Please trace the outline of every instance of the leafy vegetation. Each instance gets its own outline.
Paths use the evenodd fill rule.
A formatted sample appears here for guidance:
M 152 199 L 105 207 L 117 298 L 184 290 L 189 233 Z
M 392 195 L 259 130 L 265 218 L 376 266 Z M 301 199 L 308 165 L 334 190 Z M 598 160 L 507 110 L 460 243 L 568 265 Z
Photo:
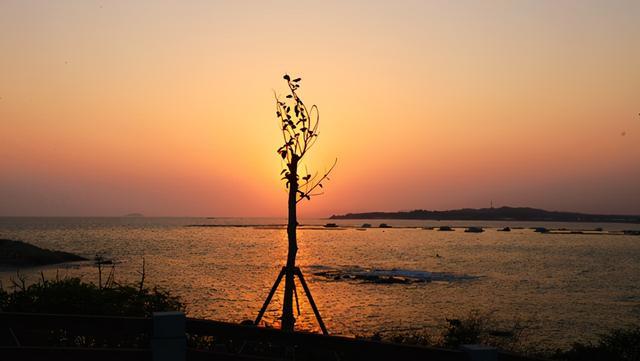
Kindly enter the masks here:
M 597 342 L 579 343 L 575 343 L 572 348 L 566 351 L 557 351 L 552 357 L 553 359 L 571 361 L 636 361 L 640 360 L 640 326 L 636 325 L 628 328 L 616 329 L 600 336 Z
M 489 314 L 482 314 L 475 311 L 459 319 L 447 319 L 447 326 L 441 334 L 435 335 L 420 331 L 415 331 L 404 333 L 383 334 L 378 333 L 366 338 L 379 341 L 456 349 L 465 344 L 481 344 L 493 346 L 503 350 L 540 358 L 564 361 L 640 361 L 640 326 L 636 325 L 631 327 L 616 329 L 601 335 L 596 342 L 576 342 L 569 349 L 552 351 L 544 349 L 544 345 L 533 346 L 527 344 L 524 336 L 526 329 L 521 322 L 517 321 L 507 327 L 492 319 Z
M 12 279 L 12 291 L 0 289 L 0 312 L 11 312 L 44 313 L 113 316 L 148 317 L 159 311 L 184 311 L 185 307 L 179 298 L 168 292 L 155 287 L 149 288 L 144 285 L 144 266 L 139 284 L 119 284 L 113 279 L 113 268 L 104 285 L 101 281 L 97 284 L 84 282 L 79 278 L 58 278 L 48 281 L 44 276 L 35 284 L 27 285 L 24 279 L 18 274 L 17 280 Z M 83 334 L 62 328 L 51 329 L 44 325 L 42 329 L 22 328 L 12 330 L 13 334 L 22 343 L 33 345 L 99 347 L 145 347 L 149 344 L 148 334 L 125 335 L 115 332 L 100 336 Z M 96 263 L 101 279 L 102 263 Z
M 65 278 L 57 280 L 42 280 L 35 284 L 22 288 L 18 287 L 12 292 L 8 292 L 4 289 L 0 290 L 0 311 L 9 312 L 51 313 L 70 314 L 107 315 L 130 316 L 150 316 L 153 312 L 160 311 L 183 310 L 184 306 L 178 297 L 157 288 L 140 288 L 133 285 L 121 285 L 114 283 L 107 287 L 99 287 L 95 284 L 83 282 L 80 278 Z
M 426 332 L 418 331 L 414 331 L 407 333 L 396 333 L 384 335 L 378 333 L 373 335 L 370 339 L 397 343 L 457 349 L 462 345 L 467 344 L 481 344 L 493 346 L 507 350 L 516 350 L 520 351 L 523 338 L 523 334 L 526 329 L 519 320 L 507 326 L 503 323 L 495 321 L 490 315 L 481 313 L 477 311 L 473 311 L 461 318 L 451 319 L 446 319 L 446 328 L 438 335 L 434 335 Z
M 12 285 L 10 292 L 0 287 L 0 312 L 18 312 L 72 314 L 123 316 L 143 317 L 151 316 L 153 312 L 168 311 L 185 311 L 185 306 L 179 297 L 173 295 L 168 291 L 153 287 L 145 287 L 145 264 L 143 259 L 140 281 L 134 284 L 119 284 L 114 277 L 115 266 L 111 263 L 111 269 L 104 283 L 102 280 L 103 266 L 108 263 L 101 257 L 96 255 L 95 262 L 98 273 L 99 284 L 85 282 L 78 278 L 72 277 L 56 278 L 52 280 L 46 279 L 43 274 L 40 280 L 34 284 L 28 285 L 23 277 L 17 272 L 17 279 L 11 279 Z

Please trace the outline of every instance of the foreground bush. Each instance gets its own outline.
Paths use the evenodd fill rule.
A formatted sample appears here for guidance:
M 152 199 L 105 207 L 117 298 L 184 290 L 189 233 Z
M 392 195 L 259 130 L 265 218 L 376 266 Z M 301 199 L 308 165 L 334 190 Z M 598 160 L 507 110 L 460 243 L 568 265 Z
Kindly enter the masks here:
M 558 360 L 575 361 L 640 361 L 640 326 L 636 326 L 624 329 L 617 329 L 600 336 L 598 341 L 586 343 L 575 343 L 569 351 L 557 351 L 553 358 Z
M 438 335 L 433 335 L 418 331 L 383 335 L 377 334 L 366 338 L 380 341 L 457 349 L 464 344 L 481 344 L 493 346 L 503 350 L 545 359 L 549 359 L 565 361 L 640 361 L 640 326 L 616 329 L 600 336 L 596 342 L 577 342 L 570 349 L 550 351 L 544 345 L 528 346 L 522 336 L 526 328 L 522 326 L 520 322 L 515 322 L 511 325 L 506 326 L 495 321 L 489 315 L 472 312 L 464 317 L 457 319 L 447 319 L 447 327 Z
M 47 280 L 43 278 L 38 283 L 26 286 L 24 281 L 14 283 L 14 290 L 10 292 L 0 288 L 0 312 L 15 312 L 94 315 L 113 316 L 148 317 L 154 312 L 163 311 L 184 311 L 185 307 L 179 298 L 157 288 L 144 287 L 143 278 L 138 285 L 118 285 L 111 276 L 106 285 L 87 283 L 78 278 L 70 278 Z M 89 335 L 63 328 L 53 329 L 44 324 L 42 330 L 36 327 L 14 328 L 10 330 L 0 327 L 0 345 L 14 346 L 17 338 L 22 345 L 39 346 L 124 347 L 148 347 L 150 336 L 146 333 L 135 335 L 124 335 L 116 332 L 101 336 Z
M 521 351 L 522 345 L 522 335 L 525 330 L 520 321 L 515 321 L 507 325 L 503 322 L 498 322 L 489 315 L 473 311 L 463 317 L 452 319 L 446 319 L 446 326 L 440 334 L 436 335 L 420 331 L 414 331 L 407 333 L 395 333 L 382 335 L 377 333 L 370 337 L 365 338 L 379 341 L 454 349 L 458 349 L 463 344 L 480 344 L 493 346 L 505 350 Z
M 157 311 L 184 311 L 185 307 L 179 298 L 157 288 L 149 288 L 136 285 L 122 285 L 112 282 L 107 286 L 101 287 L 91 283 L 87 283 L 78 278 L 66 278 L 57 280 L 42 280 L 35 284 L 28 286 L 17 287 L 14 291 L 8 293 L 5 289 L 0 290 L 0 312 L 20 312 L 100 315 L 129 316 L 148 316 Z

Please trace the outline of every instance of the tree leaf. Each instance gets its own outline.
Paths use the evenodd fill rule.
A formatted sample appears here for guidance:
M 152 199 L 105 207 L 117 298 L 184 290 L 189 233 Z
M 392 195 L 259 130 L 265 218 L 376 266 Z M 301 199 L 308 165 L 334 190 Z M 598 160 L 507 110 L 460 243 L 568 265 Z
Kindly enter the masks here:
M 286 74 L 282 77 L 286 80 L 289 81 L 290 79 L 289 75 L 287 74 Z

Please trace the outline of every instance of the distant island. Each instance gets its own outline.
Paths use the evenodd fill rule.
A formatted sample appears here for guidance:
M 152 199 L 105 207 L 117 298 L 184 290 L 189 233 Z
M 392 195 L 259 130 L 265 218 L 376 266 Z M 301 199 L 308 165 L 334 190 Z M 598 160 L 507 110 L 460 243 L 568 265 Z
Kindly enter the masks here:
M 124 216 L 124 217 L 137 218 L 144 217 L 144 215 L 140 213 L 130 213 L 125 215 Z
M 329 219 L 396 219 L 419 220 L 478 220 L 501 221 L 546 221 L 567 222 L 640 223 L 640 215 L 605 215 L 568 212 L 550 211 L 526 207 L 510 207 L 506 206 L 497 208 L 485 208 L 475 209 L 469 208 L 441 211 L 418 210 L 395 212 L 381 212 L 349 213 L 342 215 L 332 215 Z

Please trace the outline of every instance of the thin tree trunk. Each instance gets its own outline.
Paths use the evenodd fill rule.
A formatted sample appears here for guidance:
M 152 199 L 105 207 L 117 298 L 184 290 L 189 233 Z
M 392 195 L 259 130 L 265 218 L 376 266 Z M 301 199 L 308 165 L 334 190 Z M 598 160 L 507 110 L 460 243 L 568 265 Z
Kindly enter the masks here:
M 297 215 L 296 208 L 298 188 L 297 171 L 299 158 L 295 154 L 290 162 L 289 169 L 290 176 L 289 179 L 288 216 L 287 236 L 288 234 L 288 252 L 285 276 L 285 285 L 283 305 L 281 329 L 290 332 L 294 330 L 295 319 L 293 313 L 293 302 L 295 266 L 297 251 Z

